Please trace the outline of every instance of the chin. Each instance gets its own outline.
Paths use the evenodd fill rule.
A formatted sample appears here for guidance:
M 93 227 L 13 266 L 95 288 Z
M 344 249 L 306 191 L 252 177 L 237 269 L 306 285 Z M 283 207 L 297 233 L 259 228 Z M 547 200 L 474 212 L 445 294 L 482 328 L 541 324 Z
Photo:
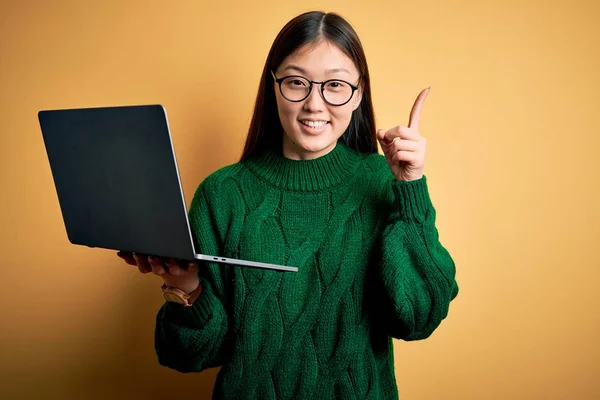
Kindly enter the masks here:
M 335 145 L 338 139 L 329 135 L 308 137 L 304 135 L 299 136 L 299 137 L 292 139 L 294 145 L 290 146 L 290 150 L 302 157 L 304 155 L 312 155 L 317 156 L 324 155 L 320 153 L 329 152 Z

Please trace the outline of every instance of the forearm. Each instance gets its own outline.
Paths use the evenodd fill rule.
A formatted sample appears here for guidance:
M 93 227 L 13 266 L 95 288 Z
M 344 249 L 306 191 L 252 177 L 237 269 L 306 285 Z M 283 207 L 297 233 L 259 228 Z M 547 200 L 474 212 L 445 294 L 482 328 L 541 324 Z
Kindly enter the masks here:
M 199 296 L 190 307 L 184 307 L 177 304 L 164 304 L 157 315 L 155 341 L 156 351 L 160 364 L 184 372 L 200 371 L 210 367 L 221 365 L 228 356 L 229 346 L 225 345 L 230 334 L 227 315 L 226 275 L 226 268 L 209 263 L 199 265 L 198 276 L 200 280 L 201 292 Z M 197 246 L 197 251 L 208 254 L 220 254 L 222 250 L 222 241 L 229 223 L 227 216 L 214 214 L 229 208 L 220 203 L 219 207 L 211 206 L 210 194 L 216 192 L 219 183 L 207 179 L 197 188 L 190 207 L 189 218 L 194 241 Z M 184 287 L 175 286 L 187 292 L 194 290 L 193 285 Z
M 455 264 L 449 253 L 440 243 L 435 222 L 435 211 L 430 201 L 425 179 L 415 182 L 397 184 L 394 188 L 396 208 L 390 216 L 390 222 L 384 233 L 382 245 L 381 277 L 387 302 L 392 313 L 387 324 L 392 336 L 408 340 L 426 339 L 435 330 L 447 315 L 450 303 L 458 293 L 458 287 L 455 280 Z
M 166 303 L 160 309 L 157 316 L 155 334 L 155 347 L 158 358 L 160 364 L 182 372 L 193 372 L 219 365 L 223 358 L 223 346 L 228 330 L 228 323 L 223 306 L 209 288 L 201 294 L 191 307 L 184 307 L 178 304 Z

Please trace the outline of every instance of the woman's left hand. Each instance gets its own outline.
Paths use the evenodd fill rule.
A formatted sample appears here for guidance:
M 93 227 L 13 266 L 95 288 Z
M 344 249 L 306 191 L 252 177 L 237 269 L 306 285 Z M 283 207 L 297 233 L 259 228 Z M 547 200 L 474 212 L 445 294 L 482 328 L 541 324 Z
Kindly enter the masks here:
M 384 154 L 389 166 L 397 181 L 410 181 L 417 180 L 423 177 L 425 153 L 426 149 L 426 139 L 419 134 L 419 126 L 420 116 L 423 104 L 431 88 L 426 88 L 418 96 L 413 106 L 410 114 L 408 126 L 397 126 L 387 131 L 380 129 L 377 132 L 377 138 L 381 145 Z

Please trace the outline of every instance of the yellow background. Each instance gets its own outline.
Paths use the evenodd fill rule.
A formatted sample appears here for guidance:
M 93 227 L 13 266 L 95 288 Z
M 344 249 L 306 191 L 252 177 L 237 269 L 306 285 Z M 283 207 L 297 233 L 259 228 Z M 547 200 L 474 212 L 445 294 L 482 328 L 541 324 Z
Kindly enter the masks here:
M 162 301 L 159 278 L 142 275 L 120 261 L 112 251 L 73 246 L 67 240 L 37 120 L 39 109 L 153 103 L 167 107 L 188 206 L 195 186 L 213 170 L 236 161 L 241 152 L 264 59 L 277 32 L 293 16 L 310 9 L 341 12 L 355 26 L 363 42 L 371 69 L 377 122 L 381 128 L 406 123 L 413 100 L 423 87 L 433 86 L 422 115 L 421 132 L 429 139 L 426 165 L 441 238 L 457 262 L 460 295 L 452 305 L 449 317 L 428 341 L 396 344 L 397 379 L 403 399 L 600 399 L 600 314 L 598 310 L 600 215 L 600 111 L 600 4 L 596 1 L 492 1 L 470 0 L 273 2 L 189 1 L 1 1 L 0 10 L 0 171 L 1 182 L 0 399 L 112 399 L 209 398 L 216 371 L 185 375 L 157 366 L 153 348 L 154 316 Z

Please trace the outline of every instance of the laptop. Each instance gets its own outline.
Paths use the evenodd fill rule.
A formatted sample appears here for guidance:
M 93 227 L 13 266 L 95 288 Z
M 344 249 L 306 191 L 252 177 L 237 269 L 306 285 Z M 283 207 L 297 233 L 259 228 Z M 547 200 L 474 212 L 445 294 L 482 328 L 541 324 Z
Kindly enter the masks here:
M 39 111 L 38 117 L 60 207 L 68 238 L 72 244 L 146 254 L 183 260 L 199 260 L 248 267 L 291 272 L 297 272 L 299 268 L 261 262 L 261 260 L 244 260 L 197 253 L 193 239 L 165 108 L 161 105 L 128 105 L 124 106 L 47 110 Z

